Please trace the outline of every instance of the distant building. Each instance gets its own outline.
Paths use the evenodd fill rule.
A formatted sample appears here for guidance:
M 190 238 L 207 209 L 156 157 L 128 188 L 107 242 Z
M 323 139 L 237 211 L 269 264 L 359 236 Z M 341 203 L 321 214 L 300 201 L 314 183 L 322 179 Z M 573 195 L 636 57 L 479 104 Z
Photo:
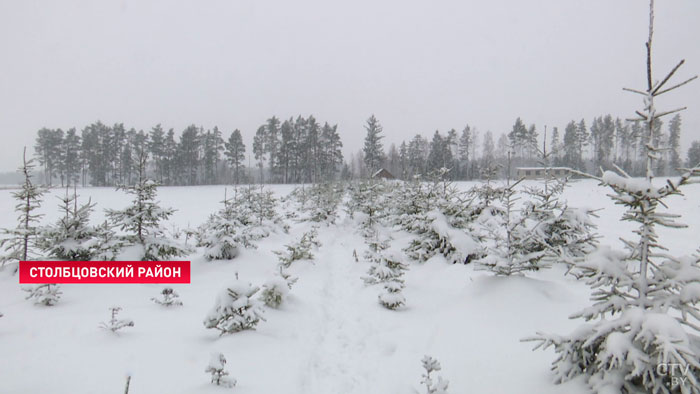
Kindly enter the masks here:
M 545 178 L 545 174 L 547 174 L 551 177 L 561 178 L 573 175 L 572 174 L 572 170 L 568 167 L 517 167 L 516 170 L 516 178 L 533 179 L 540 179 Z
M 389 171 L 384 168 L 382 168 L 373 174 L 372 177 L 374 179 L 385 179 L 392 180 L 396 179 Z

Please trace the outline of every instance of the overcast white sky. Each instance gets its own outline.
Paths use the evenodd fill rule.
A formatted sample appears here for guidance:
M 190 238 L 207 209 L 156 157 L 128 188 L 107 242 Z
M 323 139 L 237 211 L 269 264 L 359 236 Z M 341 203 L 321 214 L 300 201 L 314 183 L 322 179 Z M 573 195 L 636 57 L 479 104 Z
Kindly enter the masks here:
M 209 128 L 217 125 L 228 134 L 235 128 L 241 129 L 249 149 L 255 129 L 273 114 L 283 118 L 303 113 L 338 125 L 348 154 L 362 148 L 364 120 L 374 112 L 384 127 L 387 145 L 421 133 L 428 136 L 435 130 L 461 129 L 467 122 L 482 131 L 508 132 L 517 116 L 532 124 L 563 127 L 570 119 L 591 118 L 598 115 L 631 116 L 640 105 L 639 96 L 622 92 L 622 86 L 644 88 L 644 46 L 647 24 L 647 0 L 534 0 L 384 1 L 274 0 L 182 1 L 0 0 L 0 170 L 14 169 L 20 161 L 22 145 L 33 146 L 36 131 L 42 127 L 59 128 L 82 127 L 95 120 L 148 130 L 157 123 L 180 130 L 192 123 Z M 680 77 L 700 73 L 700 0 L 667 0 L 658 2 L 655 48 L 657 79 L 682 57 L 688 61 Z M 691 140 L 700 138 L 700 81 L 662 99 L 660 108 L 683 104 L 690 107 L 683 115 L 684 153 Z

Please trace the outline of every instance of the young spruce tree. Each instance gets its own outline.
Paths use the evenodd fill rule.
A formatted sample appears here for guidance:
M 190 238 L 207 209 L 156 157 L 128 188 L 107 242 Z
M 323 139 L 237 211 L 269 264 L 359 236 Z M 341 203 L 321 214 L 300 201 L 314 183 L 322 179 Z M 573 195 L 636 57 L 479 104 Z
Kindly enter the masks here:
M 146 167 L 147 153 L 142 150 L 138 157 L 138 179 L 136 184 L 132 186 L 119 186 L 117 190 L 123 190 L 134 197 L 131 205 L 121 210 L 107 210 L 107 217 L 126 234 L 122 239 L 125 246 L 137 246 L 141 248 L 138 252 L 140 259 L 144 261 L 153 261 L 166 260 L 170 258 L 186 255 L 188 251 L 185 247 L 166 238 L 161 223 L 166 220 L 174 213 L 173 209 L 160 207 L 159 203 L 155 200 L 157 191 L 157 183 L 146 176 Z
M 661 206 L 666 206 L 668 197 L 680 194 L 680 187 L 697 181 L 700 167 L 682 170 L 680 178 L 668 179 L 662 184 L 653 182 L 653 170 L 661 152 L 651 137 L 659 118 L 681 110 L 657 111 L 654 104 L 655 98 L 687 83 L 694 78 L 669 87 L 665 86 L 683 63 L 683 60 L 660 82 L 652 78 L 652 46 L 654 11 L 654 0 L 650 0 L 649 34 L 647 44 L 647 86 L 644 91 L 625 89 L 644 96 L 644 109 L 637 112 L 637 120 L 645 122 L 648 141 L 646 148 L 646 173 L 643 179 L 633 179 L 618 167 L 618 173 L 607 171 L 598 180 L 613 191 L 611 199 L 628 209 L 621 219 L 636 223 L 635 239 L 623 239 L 626 252 L 601 249 L 584 259 L 570 260 L 574 270 L 594 289 L 591 306 L 575 314 L 571 318 L 582 318 L 589 322 L 565 336 L 538 333 L 537 337 L 526 339 L 539 342 L 537 348 L 553 347 L 558 356 L 552 367 L 558 383 L 583 375 L 596 393 L 700 393 L 700 307 L 700 269 L 698 256 L 674 258 L 660 242 L 656 232 L 658 226 L 674 228 L 684 227 L 674 220 L 679 216 L 657 210 Z
M 3 266 L 7 261 L 16 262 L 23 260 L 27 260 L 33 257 L 33 253 L 39 248 L 37 246 L 39 231 L 37 224 L 42 215 L 34 212 L 40 207 L 42 197 L 44 190 L 32 182 L 33 172 L 35 167 L 32 160 L 26 160 L 26 147 L 23 154 L 23 165 L 18 169 L 24 177 L 24 181 L 21 186 L 20 190 L 12 193 L 12 195 L 18 202 L 15 207 L 15 211 L 18 215 L 17 219 L 18 223 L 17 227 L 10 229 L 2 229 L 0 232 L 4 237 L 0 242 L 0 247 L 4 249 L 4 254 L 0 258 Z

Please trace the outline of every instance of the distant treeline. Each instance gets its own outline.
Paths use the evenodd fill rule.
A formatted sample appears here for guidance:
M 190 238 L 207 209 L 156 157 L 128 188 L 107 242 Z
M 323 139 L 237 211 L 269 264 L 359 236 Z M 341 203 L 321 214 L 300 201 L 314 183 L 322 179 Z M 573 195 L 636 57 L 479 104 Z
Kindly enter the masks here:
M 509 161 L 512 173 L 517 166 L 562 166 L 598 174 L 599 168 L 610 169 L 614 163 L 633 176 L 643 176 L 645 171 L 646 147 L 650 135 L 640 122 L 628 122 L 606 115 L 594 118 L 589 127 L 584 120 L 568 122 L 562 133 L 557 127 L 538 131 L 535 125 L 528 126 L 518 117 L 509 133 L 500 134 L 497 139 L 491 131 L 481 133 L 475 128 L 468 125 L 459 132 L 453 128 L 445 134 L 435 131 L 430 141 L 419 134 L 397 146 L 392 143 L 386 155 L 367 161 L 367 139 L 363 150 L 350 158 L 352 175 L 367 176 L 369 163 L 378 161 L 394 175 L 403 179 L 432 173 L 443 167 L 450 169 L 449 176 L 454 180 L 464 180 L 505 177 Z M 677 114 L 669 123 L 666 131 L 661 121 L 655 122 L 656 127 L 651 137 L 655 145 L 667 148 L 658 152 L 658 159 L 654 162 L 657 175 L 673 174 L 675 170 L 685 164 L 680 155 L 681 117 Z M 694 165 L 700 162 L 700 142 L 695 141 L 688 152 L 688 162 Z M 372 128 L 372 122 L 368 121 L 368 138 Z M 374 151 L 383 151 L 375 147 Z
M 79 132 L 74 128 L 67 130 L 42 128 L 38 133 L 34 150 L 42 169 L 44 184 L 110 186 L 134 183 L 139 155 L 148 156 L 148 173 L 163 185 L 235 184 L 254 182 L 275 183 L 319 182 L 368 177 L 379 168 L 385 168 L 398 178 L 406 179 L 431 173 L 443 167 L 450 169 L 449 177 L 454 180 L 465 180 L 504 177 L 510 152 L 510 170 L 518 166 L 552 165 L 590 171 L 610 168 L 614 162 L 631 175 L 643 175 L 646 145 L 650 136 L 640 123 L 628 122 L 608 115 L 594 118 L 589 128 L 584 120 L 569 122 L 561 133 L 557 127 L 538 131 L 535 125 L 528 126 L 518 117 L 510 131 L 495 138 L 491 130 L 483 133 L 468 125 L 459 132 L 453 129 L 444 134 L 436 130 L 431 141 L 419 134 L 397 146 L 393 143 L 385 151 L 382 126 L 373 115 L 366 121 L 364 148 L 344 161 L 337 125 L 321 124 L 312 116 L 291 118 L 283 121 L 273 116 L 257 129 L 249 152 L 238 128 L 227 136 L 217 127 L 206 130 L 191 124 L 177 135 L 173 128 L 165 131 L 159 123 L 149 131 L 126 129 L 121 122 L 110 126 L 98 122 L 88 125 Z M 659 121 L 651 137 L 654 144 L 668 148 L 660 152 L 655 163 L 657 175 L 668 174 L 684 164 L 679 149 L 681 118 L 678 114 L 665 126 Z M 700 143 L 695 141 L 688 152 L 688 161 L 694 164 L 700 160 Z

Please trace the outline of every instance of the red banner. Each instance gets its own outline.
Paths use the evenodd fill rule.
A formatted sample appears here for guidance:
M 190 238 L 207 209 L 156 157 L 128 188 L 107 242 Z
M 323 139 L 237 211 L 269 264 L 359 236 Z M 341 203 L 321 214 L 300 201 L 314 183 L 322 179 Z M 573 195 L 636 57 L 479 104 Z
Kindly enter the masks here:
M 190 261 L 20 261 L 19 268 L 19 284 L 51 283 L 119 283 L 123 284 L 136 283 L 190 283 Z

